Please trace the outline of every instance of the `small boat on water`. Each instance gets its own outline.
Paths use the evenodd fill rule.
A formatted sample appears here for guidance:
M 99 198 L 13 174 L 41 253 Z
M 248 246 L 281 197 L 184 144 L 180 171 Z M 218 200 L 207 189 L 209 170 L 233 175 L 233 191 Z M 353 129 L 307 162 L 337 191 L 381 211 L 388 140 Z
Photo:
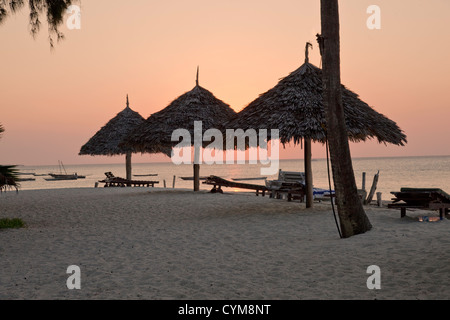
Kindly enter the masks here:
M 64 180 L 76 180 L 82 178 L 76 174 L 78 173 L 73 173 L 75 174 L 48 174 L 53 178 L 43 178 L 47 181 Z
M 158 174 L 133 174 L 133 176 L 135 176 L 139 177 L 140 175 L 140 177 L 153 176 L 158 176 Z
M 28 181 L 36 181 L 36 179 L 34 178 L 19 178 L 15 181 L 21 182 Z
M 18 172 L 15 174 L 23 176 L 28 175 L 36 175 L 34 173 L 30 172 Z
M 77 173 L 69 174 L 68 175 L 62 162 L 63 161 L 59 161 L 59 163 L 60 173 L 51 173 L 47 174 L 52 178 L 44 178 L 44 180 L 48 181 L 52 181 L 71 180 L 75 180 L 82 179 L 86 178 L 86 177 L 82 175 L 78 175 Z M 61 172 L 64 170 L 64 173 Z

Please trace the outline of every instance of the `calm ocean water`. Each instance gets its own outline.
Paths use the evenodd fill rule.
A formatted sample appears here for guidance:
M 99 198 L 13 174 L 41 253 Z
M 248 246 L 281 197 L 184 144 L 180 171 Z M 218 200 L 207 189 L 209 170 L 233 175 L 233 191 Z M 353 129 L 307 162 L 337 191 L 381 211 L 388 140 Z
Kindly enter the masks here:
M 398 191 L 402 187 L 436 187 L 450 193 L 450 156 L 436 156 L 432 157 L 407 157 L 385 158 L 353 158 L 353 165 L 357 184 L 360 189 L 362 182 L 362 174 L 366 171 L 366 189 L 370 190 L 374 176 L 379 170 L 380 174 L 377 191 L 383 193 L 383 200 L 390 200 L 392 191 Z M 94 165 L 64 165 L 68 174 L 76 172 L 80 175 L 85 175 L 87 179 L 81 179 L 73 181 L 46 181 L 44 176 L 22 176 L 26 178 L 30 177 L 37 179 L 34 181 L 22 181 L 21 190 L 68 188 L 93 188 L 96 182 L 105 178 L 104 172 L 110 171 L 117 176 L 125 177 L 125 164 L 114 164 Z M 165 179 L 167 188 L 172 188 L 175 175 L 175 188 L 192 188 L 193 182 L 180 179 L 183 177 L 193 177 L 193 170 L 191 165 L 176 165 L 170 163 L 139 163 L 133 164 L 133 174 L 139 175 L 146 174 L 159 174 L 154 177 L 147 177 L 133 176 L 137 180 L 153 180 L 160 181 L 157 187 L 163 187 Z M 261 164 L 229 165 L 211 165 L 203 164 L 200 168 L 200 176 L 216 175 L 227 179 L 238 178 L 261 177 Z M 313 178 L 314 186 L 320 188 L 328 188 L 327 163 L 326 159 L 313 160 Z M 59 172 L 59 166 L 52 166 L 20 167 L 21 171 L 34 173 L 38 175 Z M 298 160 L 280 160 L 280 169 L 288 171 L 303 171 L 304 166 L 303 159 Z M 263 179 L 253 181 L 242 181 L 249 183 L 264 184 Z M 211 186 L 201 184 L 201 189 L 210 190 Z M 226 188 L 227 192 L 243 191 Z M 266 177 L 270 179 L 275 179 L 276 175 Z M 104 186 L 100 182 L 99 187 Z

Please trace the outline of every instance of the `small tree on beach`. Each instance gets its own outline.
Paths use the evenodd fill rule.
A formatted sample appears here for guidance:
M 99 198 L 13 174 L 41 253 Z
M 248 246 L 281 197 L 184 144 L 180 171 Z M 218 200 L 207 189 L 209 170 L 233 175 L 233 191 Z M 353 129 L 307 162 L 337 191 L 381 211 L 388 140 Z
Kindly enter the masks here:
M 16 167 L 17 166 L 6 166 L 0 165 L 0 192 L 6 191 L 8 189 L 15 189 L 17 192 L 20 186 L 18 182 L 18 171 Z
M 22 0 L 0 0 L 0 23 L 4 22 L 6 18 L 10 15 L 10 13 L 14 14 L 21 10 L 25 5 L 25 3 L 28 3 L 30 13 L 29 17 L 30 31 L 34 38 L 40 30 L 41 25 L 41 21 L 40 19 L 41 15 L 45 14 L 47 19 L 50 47 L 54 48 L 54 38 L 56 37 L 57 41 L 61 41 L 64 37 L 63 33 L 59 31 L 58 27 L 61 25 L 65 13 L 67 9 L 73 2 L 73 0 L 30 0 L 26 1 Z
M 350 237 L 354 235 L 364 233 L 372 228 L 370 221 L 366 215 L 362 204 L 357 192 L 356 182 L 352 165 L 343 105 L 342 100 L 340 70 L 340 46 L 339 23 L 339 15 L 338 0 L 321 0 L 321 16 L 322 34 L 318 38 L 323 60 L 323 87 L 324 103 L 326 114 L 327 139 L 328 139 L 335 189 L 336 201 L 343 238 Z
M 15 188 L 17 192 L 18 191 L 19 185 L 17 181 L 18 181 L 18 171 L 15 166 L 4 166 L 0 165 L 0 192 L 6 191 L 9 188 Z M 0 139 L 2 134 L 5 130 L 4 128 L 0 123 Z

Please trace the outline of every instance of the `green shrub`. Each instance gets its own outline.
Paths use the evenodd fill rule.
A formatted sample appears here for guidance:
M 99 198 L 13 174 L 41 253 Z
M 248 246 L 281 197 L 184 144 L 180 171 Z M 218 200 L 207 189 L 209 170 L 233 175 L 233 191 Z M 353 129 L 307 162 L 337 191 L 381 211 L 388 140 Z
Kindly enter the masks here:
M 10 218 L 2 218 L 4 219 L 0 219 L 0 229 L 14 229 L 21 228 L 25 227 L 25 224 L 22 219 L 18 218 L 8 219 Z

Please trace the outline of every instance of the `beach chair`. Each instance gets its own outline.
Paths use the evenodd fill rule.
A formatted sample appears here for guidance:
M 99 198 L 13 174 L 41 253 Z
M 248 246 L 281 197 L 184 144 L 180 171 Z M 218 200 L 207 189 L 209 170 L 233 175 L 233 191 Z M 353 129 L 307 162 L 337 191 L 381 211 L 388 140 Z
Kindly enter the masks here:
M 107 178 L 108 179 L 112 179 L 117 178 L 111 173 L 113 172 L 106 172 L 105 174 Z
M 406 209 L 439 210 L 441 220 L 445 215 L 448 219 L 450 204 L 450 195 L 438 188 L 401 188 L 400 192 L 390 192 L 396 197 L 392 199 L 394 203 L 388 204 L 388 208 L 396 209 L 400 209 L 402 218 L 406 216 Z
M 270 193 L 270 198 L 276 198 L 280 199 L 283 195 L 287 195 L 288 201 L 298 198 L 302 203 L 306 194 L 305 181 L 305 173 L 303 172 L 284 171 L 280 169 L 277 180 L 266 180 L 266 186 Z
M 126 179 L 119 177 L 115 177 L 113 173 L 111 172 L 105 172 L 106 177 L 107 178 L 103 180 L 98 182 L 105 183 L 105 187 L 132 187 L 130 186 L 137 187 L 154 187 L 154 185 L 159 183 L 159 181 L 154 181 L 132 180 Z
M 266 181 L 266 185 L 269 189 L 274 190 L 281 188 L 282 186 L 286 186 L 290 184 L 299 184 L 297 183 L 305 184 L 305 173 L 303 172 L 284 171 L 280 169 L 279 172 L 277 180 L 268 180 Z
M 204 184 L 213 185 L 213 189 L 209 192 L 214 193 L 223 193 L 222 187 L 236 188 L 243 189 L 247 189 L 254 190 L 254 192 L 255 190 L 257 197 L 261 191 L 263 197 L 264 196 L 265 196 L 266 191 L 268 190 L 266 186 L 253 184 L 235 182 L 227 180 L 216 176 L 212 175 L 208 177 L 207 177 L 203 183 Z

